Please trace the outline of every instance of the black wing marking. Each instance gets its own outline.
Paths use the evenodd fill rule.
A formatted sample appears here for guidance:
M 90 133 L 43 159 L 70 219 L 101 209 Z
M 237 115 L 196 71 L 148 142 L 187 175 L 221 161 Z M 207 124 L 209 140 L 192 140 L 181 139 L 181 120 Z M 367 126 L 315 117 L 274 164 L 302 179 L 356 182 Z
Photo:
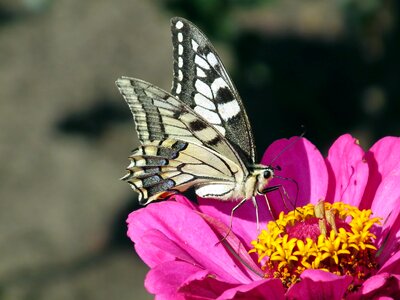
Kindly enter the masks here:
M 235 148 L 242 155 L 250 162 L 254 164 L 256 155 L 254 140 L 250 124 L 240 97 L 225 69 L 217 53 L 212 45 L 203 33 L 192 23 L 182 18 L 172 18 L 171 23 L 172 38 L 174 49 L 174 79 L 172 89 L 173 94 L 188 105 L 217 129 Z

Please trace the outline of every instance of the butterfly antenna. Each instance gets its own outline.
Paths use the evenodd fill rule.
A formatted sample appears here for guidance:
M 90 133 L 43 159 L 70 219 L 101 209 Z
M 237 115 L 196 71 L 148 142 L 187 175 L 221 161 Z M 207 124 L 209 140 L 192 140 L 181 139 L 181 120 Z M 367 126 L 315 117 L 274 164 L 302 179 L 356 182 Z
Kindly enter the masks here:
M 271 165 L 273 165 L 273 162 L 278 158 L 285 152 L 290 148 L 297 142 L 305 135 L 306 131 L 303 125 L 302 124 L 303 132 L 298 136 L 297 136 L 295 140 L 294 140 L 289 144 L 284 147 L 273 159 L 270 164 Z

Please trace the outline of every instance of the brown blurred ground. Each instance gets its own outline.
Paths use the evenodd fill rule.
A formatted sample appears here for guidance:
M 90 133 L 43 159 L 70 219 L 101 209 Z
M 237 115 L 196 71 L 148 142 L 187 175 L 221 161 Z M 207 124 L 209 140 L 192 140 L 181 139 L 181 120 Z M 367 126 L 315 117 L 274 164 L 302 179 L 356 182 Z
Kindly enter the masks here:
M 112 230 L 119 227 L 124 233 L 125 223 L 120 211 L 134 201 L 129 186 L 117 180 L 123 175 L 129 152 L 136 144 L 133 124 L 128 122 L 103 126 L 101 131 L 90 132 L 90 128 L 97 128 L 96 115 L 87 113 L 88 132 L 82 134 L 69 130 L 75 119 L 85 119 L 84 111 L 92 111 L 99 106 L 122 112 L 123 119 L 131 118 L 113 83 L 121 75 L 139 75 L 165 87 L 170 85 L 171 50 L 169 46 L 169 17 L 161 15 L 154 3 L 139 0 L 99 1 L 64 0 L 51 2 L 42 12 L 32 11 L 20 2 L 5 1 L 2 7 L 16 19 L 0 26 L 0 179 L 0 299 L 150 299 L 144 289 L 143 279 L 147 269 L 135 255 L 132 245 L 114 239 Z

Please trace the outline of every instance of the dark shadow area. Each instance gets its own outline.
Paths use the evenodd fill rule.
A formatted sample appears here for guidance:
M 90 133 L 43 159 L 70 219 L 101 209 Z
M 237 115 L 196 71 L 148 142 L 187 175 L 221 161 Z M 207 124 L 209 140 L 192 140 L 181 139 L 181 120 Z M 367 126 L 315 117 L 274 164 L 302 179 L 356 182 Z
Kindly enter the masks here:
M 137 198 L 137 194 L 132 192 L 130 198 L 123 202 L 127 204 L 120 208 L 116 215 L 112 218 L 113 222 L 110 227 L 110 231 L 109 240 L 107 243 L 105 248 L 110 249 L 128 249 L 134 251 L 132 242 L 127 235 L 127 225 L 126 221 L 130 213 L 144 207 L 138 203 Z
M 18 20 L 22 19 L 25 15 L 9 8 L 7 6 L 0 3 L 0 26 L 6 25 L 12 22 L 18 21 Z
M 84 110 L 73 112 L 64 116 L 63 119 L 59 120 L 55 126 L 58 131 L 68 135 L 80 135 L 87 138 L 92 139 L 100 138 L 105 131 L 116 123 L 124 122 L 132 119 L 131 118 L 129 111 L 126 107 L 113 99 L 99 99 L 90 107 L 89 107 Z
M 249 32 L 245 32 L 239 36 L 235 43 L 235 52 L 237 56 L 238 67 L 234 77 L 252 121 L 253 128 L 258 148 L 261 152 L 275 139 L 301 134 L 301 124 L 307 128 L 307 138 L 313 141 L 318 141 L 321 145 L 326 146 L 340 134 L 347 131 L 358 123 L 362 117 L 359 111 L 359 101 L 360 95 L 370 80 L 367 66 L 362 63 L 360 53 L 356 45 L 345 42 L 330 43 L 316 40 L 306 40 L 293 37 L 270 38 Z

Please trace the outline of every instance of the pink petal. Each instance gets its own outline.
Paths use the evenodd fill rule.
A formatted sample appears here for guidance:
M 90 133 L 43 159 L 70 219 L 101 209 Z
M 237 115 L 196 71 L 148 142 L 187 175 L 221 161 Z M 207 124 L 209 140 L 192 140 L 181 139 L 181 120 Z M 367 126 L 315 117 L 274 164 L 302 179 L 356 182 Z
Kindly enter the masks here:
M 293 137 L 291 138 L 278 140 L 270 145 L 264 154 L 262 161 L 263 164 L 275 166 L 280 166 L 282 170 L 275 172 L 277 176 L 285 177 L 296 181 L 298 185 L 298 194 L 296 202 L 297 189 L 295 184 L 288 180 L 274 178 L 271 182 L 270 186 L 279 185 L 283 185 L 289 196 L 292 203 L 284 203 L 280 194 L 276 192 L 269 193 L 268 197 L 271 201 L 274 211 L 278 213 L 283 210 L 291 210 L 296 206 L 302 206 L 308 203 L 317 203 L 321 198 L 325 199 L 327 191 L 328 179 L 328 172 L 323 157 L 317 148 L 305 138 Z
M 259 280 L 260 278 L 264 278 L 264 273 L 255 262 L 256 260 L 251 257 L 248 252 L 248 248 L 244 245 L 232 231 L 230 231 L 228 226 L 216 219 L 212 217 L 205 214 L 200 214 L 206 221 L 214 230 L 218 235 L 220 239 L 220 243 L 225 246 L 225 248 L 240 262 L 237 267 L 242 267 L 246 269 L 242 270 L 250 276 L 254 280 Z
M 384 222 L 386 222 L 393 210 L 395 208 L 399 205 L 400 201 L 400 164 L 398 164 L 396 169 L 394 169 L 383 177 L 376 192 L 374 201 L 371 206 L 374 216 L 382 217 Z
M 338 276 L 331 273 L 320 270 L 306 270 L 300 275 L 301 281 L 292 286 L 288 291 L 286 295 L 288 299 L 307 299 L 311 300 L 324 299 L 339 299 L 337 300 L 343 299 L 348 287 L 352 280 L 351 276 Z
M 400 170 L 400 162 L 399 158 L 400 148 L 400 138 L 396 137 L 385 137 L 374 144 L 370 150 L 366 153 L 365 158 L 369 166 L 370 173 L 361 208 L 369 208 L 373 207 L 377 214 L 378 215 L 385 218 L 392 209 L 396 203 L 400 194 L 400 186 L 392 185 L 398 178 Z M 388 181 L 388 177 L 392 177 Z
M 152 243 L 144 243 L 146 234 L 149 232 L 159 231 L 168 239 L 181 248 L 181 253 L 188 253 L 196 263 L 217 276 L 222 280 L 233 283 L 246 283 L 252 280 L 247 273 L 244 273 L 232 256 L 224 247 L 212 229 L 199 214 L 186 206 L 182 204 L 171 201 L 163 201 L 165 202 L 153 203 L 141 209 L 130 214 L 128 218 L 128 236 L 136 243 L 141 255 L 145 262 L 151 261 L 151 257 L 147 256 L 145 249 L 151 247 Z M 159 257 L 156 257 L 151 265 L 159 261 Z M 172 253 L 170 255 L 166 255 L 167 259 L 176 254 Z
M 381 253 L 378 258 L 380 265 L 382 265 L 396 253 L 400 250 L 400 206 L 396 206 L 389 215 L 386 220 L 382 221 L 383 225 L 380 232 L 375 233 L 377 237 L 377 243 Z
M 234 212 L 233 218 L 231 218 L 231 213 L 234 206 L 238 204 L 238 202 L 225 201 L 225 202 L 214 199 L 204 199 L 198 198 L 199 205 L 199 209 L 206 214 L 215 218 L 221 221 L 228 226 L 229 226 L 232 221 L 232 230 L 241 240 L 244 244 L 249 246 L 251 241 L 256 239 L 258 235 L 256 221 L 256 213 L 255 208 L 251 200 L 246 202 Z M 260 228 L 265 228 L 265 224 L 271 219 L 271 215 L 264 200 L 262 199 L 258 199 L 259 219 Z
M 135 245 L 135 249 L 137 253 L 148 266 L 152 268 L 160 264 L 165 262 L 178 260 L 187 262 L 195 264 L 194 259 L 179 245 L 170 239 L 162 232 L 154 229 L 149 229 L 140 239 L 136 241 Z
M 384 297 L 392 297 L 392 299 L 400 299 L 400 275 L 389 274 L 387 273 L 382 274 L 378 274 L 366 280 L 363 284 L 360 291 L 361 292 L 356 293 L 364 298 L 362 299 L 384 299 Z
M 175 201 L 179 203 L 183 204 L 192 210 L 197 211 L 199 211 L 198 207 L 191 201 L 187 198 L 181 194 L 177 194 L 173 195 L 167 200 L 171 201 Z
M 178 293 L 178 288 L 191 276 L 197 272 L 203 272 L 202 269 L 194 265 L 183 262 L 177 261 L 170 261 L 159 265 L 149 271 L 145 279 L 145 287 L 149 293 L 157 295 L 159 298 L 168 299 L 185 299 L 184 295 Z
M 256 299 L 283 300 L 285 291 L 281 282 L 279 279 L 265 279 L 263 280 L 255 281 L 251 283 L 243 285 L 238 286 L 225 291 L 217 300 L 240 299 Z
M 206 271 L 200 271 L 188 277 L 182 285 L 178 289 L 179 293 L 184 294 L 186 299 L 215 299 L 219 297 L 224 291 L 233 287 L 237 285 L 235 285 L 220 281 Z
M 363 195 L 368 179 L 368 164 L 363 160 L 364 156 L 364 152 L 358 144 L 358 141 L 349 134 L 345 134 L 338 138 L 333 144 L 329 150 L 326 162 L 329 174 L 329 180 L 328 191 L 326 200 L 330 202 L 341 201 L 358 207 Z
M 385 273 L 400 274 L 400 251 L 398 251 L 392 255 L 383 265 L 379 270 L 378 273 Z
M 185 197 L 179 195 L 171 197 L 171 198 L 192 208 L 197 209 L 205 214 L 214 218 L 229 226 L 232 220 L 232 227 L 231 229 L 240 240 L 246 245 L 250 245 L 251 241 L 257 238 L 256 221 L 256 216 L 254 207 L 250 200 L 248 201 L 241 206 L 238 210 L 236 210 L 233 218 L 231 218 L 231 213 L 234 206 L 238 204 L 238 202 L 232 201 L 223 201 L 215 199 L 206 199 L 198 197 L 197 200 L 199 204 L 198 209 Z M 259 204 L 259 212 L 261 228 L 270 220 L 270 215 L 264 204 Z

